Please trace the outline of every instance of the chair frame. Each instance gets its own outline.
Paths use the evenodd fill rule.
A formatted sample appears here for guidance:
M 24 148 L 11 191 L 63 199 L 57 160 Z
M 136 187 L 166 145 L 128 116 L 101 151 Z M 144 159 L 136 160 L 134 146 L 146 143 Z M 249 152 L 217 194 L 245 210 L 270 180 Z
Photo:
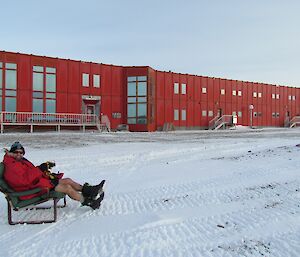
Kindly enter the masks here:
M 52 223 L 57 221 L 57 208 L 62 208 L 66 207 L 66 196 L 63 197 L 64 203 L 63 201 L 63 205 L 57 205 L 58 201 L 62 198 L 52 197 L 46 198 L 35 202 L 21 208 L 17 207 L 14 206 L 10 198 L 10 194 L 15 194 L 6 192 L 1 188 L 0 187 L 0 191 L 5 194 L 5 197 L 7 201 L 7 205 L 8 211 L 7 215 L 8 219 L 8 223 L 11 225 L 22 224 L 35 224 Z M 53 218 L 50 219 L 38 220 L 13 221 L 13 211 L 17 211 L 25 209 L 26 211 L 51 209 L 52 207 L 53 209 Z M 46 207 L 38 206 L 39 204 L 44 203 L 49 201 L 53 199 L 53 206 Z M 18 193 L 23 195 L 23 196 L 27 195 L 32 194 L 32 190 L 27 190 L 29 191 L 17 192 Z M 38 190 L 41 191 L 41 189 Z
M 22 191 L 18 192 L 13 190 L 8 186 L 3 177 L 3 172 L 5 172 L 4 164 L 0 161 L 0 168 L 1 172 L 0 177 L 1 184 L 0 185 L 0 191 L 4 194 L 7 201 L 7 211 L 8 209 L 7 216 L 9 225 L 24 224 L 39 224 L 56 222 L 57 218 L 57 208 L 64 208 L 66 205 L 66 194 L 57 192 L 53 193 L 53 191 L 45 190 L 45 188 L 35 188 L 30 190 Z M 50 209 L 53 208 L 53 215 L 51 219 L 33 220 L 25 220 L 13 221 L 13 211 L 18 211 L 22 209 L 29 210 Z M 37 193 L 42 193 L 38 196 L 34 197 L 28 200 L 21 200 L 20 197 L 23 196 L 27 196 L 36 194 Z M 47 201 L 53 200 L 53 206 L 48 207 L 38 206 L 42 203 L 49 202 Z M 64 201 L 63 205 L 59 205 L 57 204 L 60 199 L 63 199 Z

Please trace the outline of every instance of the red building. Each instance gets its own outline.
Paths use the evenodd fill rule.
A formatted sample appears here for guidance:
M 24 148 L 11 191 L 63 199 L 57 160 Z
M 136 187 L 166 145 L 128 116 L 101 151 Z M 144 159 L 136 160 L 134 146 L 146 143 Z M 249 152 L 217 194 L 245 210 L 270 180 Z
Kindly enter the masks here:
M 108 116 L 113 130 L 120 124 L 128 124 L 131 131 L 153 131 L 162 129 L 165 123 L 173 124 L 177 129 L 191 129 L 208 128 L 209 122 L 215 117 L 220 117 L 224 115 L 232 115 L 237 116 L 237 124 L 248 126 L 284 126 L 285 121 L 300 115 L 300 88 L 272 85 L 268 84 L 199 76 L 169 72 L 156 71 L 150 67 L 131 67 L 110 65 L 8 52 L 0 51 L 0 111 L 7 112 L 58 113 L 84 113 Z M 249 105 L 254 108 L 249 110 Z

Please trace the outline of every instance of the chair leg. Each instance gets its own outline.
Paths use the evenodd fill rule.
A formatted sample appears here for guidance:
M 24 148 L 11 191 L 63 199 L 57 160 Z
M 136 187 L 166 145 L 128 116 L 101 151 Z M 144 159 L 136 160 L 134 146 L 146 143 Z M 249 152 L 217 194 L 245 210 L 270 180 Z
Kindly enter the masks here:
M 57 206 L 57 208 L 62 208 L 66 207 L 66 196 L 63 198 L 64 204 L 60 206 Z
M 14 225 L 12 221 L 12 213 L 11 206 L 8 200 L 7 201 L 8 215 L 8 222 L 10 225 Z
M 56 222 L 57 218 L 57 204 L 58 200 L 57 198 L 53 198 L 53 219 L 48 220 L 32 221 L 18 221 L 16 222 L 12 220 L 12 212 L 10 203 L 8 201 L 8 222 L 10 225 L 23 224 L 36 224 L 51 223 Z

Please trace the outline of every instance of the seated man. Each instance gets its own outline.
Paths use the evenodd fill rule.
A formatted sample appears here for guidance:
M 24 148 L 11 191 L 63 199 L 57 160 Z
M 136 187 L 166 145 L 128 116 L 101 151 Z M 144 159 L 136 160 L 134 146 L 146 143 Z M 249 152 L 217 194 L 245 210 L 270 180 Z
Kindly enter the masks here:
M 49 162 L 36 167 L 29 161 L 23 157 L 25 153 L 25 149 L 19 142 L 15 142 L 11 147 L 9 151 L 5 149 L 6 153 L 3 162 L 5 167 L 4 178 L 11 188 L 16 191 L 23 191 L 38 188 L 43 188 L 42 192 L 28 196 L 24 196 L 20 199 L 29 199 L 38 195 L 45 193 L 45 191 L 53 190 L 64 193 L 74 200 L 81 202 L 83 206 L 89 206 L 93 209 L 98 209 L 102 200 L 104 195 L 103 188 L 105 180 L 101 181 L 100 185 L 92 186 L 86 183 L 83 186 L 69 178 L 62 178 L 62 174 L 51 174 L 51 176 L 47 173 L 49 166 Z M 52 167 L 56 164 L 52 163 Z

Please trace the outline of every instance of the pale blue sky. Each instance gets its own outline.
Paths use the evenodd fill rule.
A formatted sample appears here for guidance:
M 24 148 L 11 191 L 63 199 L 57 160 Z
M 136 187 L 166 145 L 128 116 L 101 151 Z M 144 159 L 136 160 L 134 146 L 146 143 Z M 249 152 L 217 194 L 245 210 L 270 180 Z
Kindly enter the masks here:
M 292 0 L 206 0 L 188 0 L 184 1 L 174 0 L 154 0 L 150 1 L 134 0 L 113 1 L 91 0 L 80 1 L 76 0 L 54 0 L 50 1 L 32 0 L 6 1 L 0 0 L 1 14 L 1 27 L 0 46 L 1 50 L 57 57 L 119 65 L 148 65 L 155 69 L 200 75 L 262 82 L 300 87 L 300 1 Z

